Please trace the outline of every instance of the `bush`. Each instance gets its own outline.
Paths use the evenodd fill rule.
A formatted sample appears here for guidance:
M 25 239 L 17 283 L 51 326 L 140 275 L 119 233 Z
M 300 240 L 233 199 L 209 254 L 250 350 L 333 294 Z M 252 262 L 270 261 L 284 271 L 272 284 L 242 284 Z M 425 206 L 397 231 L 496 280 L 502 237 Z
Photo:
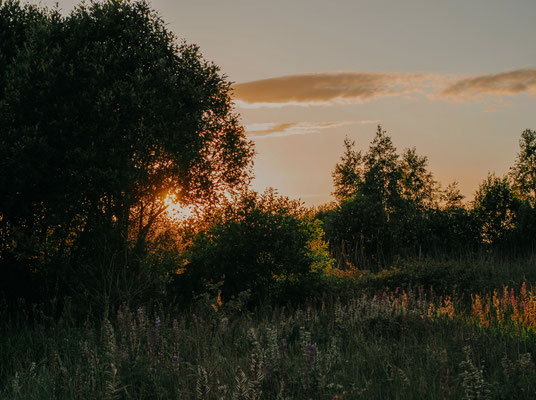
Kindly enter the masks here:
M 195 234 L 186 255 L 185 267 L 182 274 L 177 275 L 177 284 L 195 292 L 202 292 L 208 287 L 221 281 L 223 295 L 229 297 L 250 289 L 253 299 L 263 298 L 278 284 L 295 284 L 309 280 L 322 275 L 331 268 L 333 262 L 329 255 L 327 245 L 322 239 L 323 233 L 320 221 L 309 216 L 299 201 L 294 201 L 279 196 L 271 189 L 262 194 L 247 191 L 234 201 L 229 201 L 203 221 L 204 228 Z

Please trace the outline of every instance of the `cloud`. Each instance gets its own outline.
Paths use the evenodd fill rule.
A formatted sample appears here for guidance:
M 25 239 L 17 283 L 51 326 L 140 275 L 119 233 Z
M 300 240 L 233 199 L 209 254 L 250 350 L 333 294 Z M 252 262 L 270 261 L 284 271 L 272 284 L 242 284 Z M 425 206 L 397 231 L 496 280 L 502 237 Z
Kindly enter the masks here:
M 536 69 L 523 69 L 493 74 L 484 74 L 476 76 L 459 79 L 444 88 L 440 93 L 441 96 L 450 97 L 456 97 L 462 99 L 474 99 L 484 95 L 501 96 L 510 96 L 519 94 L 525 92 L 536 95 Z
M 292 75 L 243 83 L 234 85 L 234 98 L 241 107 L 250 107 L 294 105 L 330 104 L 334 103 L 345 104 L 360 103 L 374 98 L 424 92 L 428 89 L 437 87 L 444 77 L 435 74 L 386 73 L 365 72 L 351 72 L 316 73 Z
M 373 124 L 378 123 L 378 120 L 365 120 L 361 121 L 349 121 L 327 122 L 301 122 L 279 123 L 257 123 L 246 125 L 245 130 L 248 136 L 257 138 L 280 137 L 295 135 L 301 135 L 315 133 L 325 129 L 343 126 L 368 123 Z
M 234 85 L 234 98 L 237 105 L 244 108 L 275 107 L 294 105 L 306 106 L 315 105 L 353 104 L 388 96 L 401 96 L 412 99 L 414 94 L 423 95 L 432 100 L 444 100 L 457 102 L 469 100 L 487 102 L 486 98 L 502 99 L 502 97 L 516 95 L 525 92 L 536 96 L 536 69 L 521 69 L 493 74 L 484 74 L 464 77 L 442 74 L 423 73 L 377 72 L 363 72 L 355 71 L 324 73 L 299 74 L 242 83 Z

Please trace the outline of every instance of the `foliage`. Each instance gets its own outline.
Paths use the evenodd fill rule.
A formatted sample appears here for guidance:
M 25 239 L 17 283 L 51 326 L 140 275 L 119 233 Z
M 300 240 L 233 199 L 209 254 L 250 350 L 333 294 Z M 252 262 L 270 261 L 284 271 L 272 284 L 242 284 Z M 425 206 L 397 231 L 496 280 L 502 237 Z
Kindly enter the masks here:
M 488 243 L 492 243 L 503 239 L 507 232 L 512 229 L 515 223 L 516 214 L 520 202 L 516 199 L 508 181 L 507 177 L 501 178 L 491 174 L 481 184 L 475 194 L 473 205 L 473 209 L 479 221 L 482 225 L 481 231 L 484 242 Z
M 442 200 L 444 204 L 444 209 L 462 208 L 462 200 L 466 197 L 462 195 L 458 186 L 458 182 L 454 181 L 448 185 L 445 189 L 442 194 Z
M 370 145 L 368 150 L 363 159 L 364 163 L 364 177 L 362 191 L 365 195 L 375 196 L 389 212 L 400 198 L 400 182 L 402 173 L 399 162 L 399 157 L 389 135 L 378 125 L 376 133 L 374 138 Z
M 415 148 L 406 149 L 400 156 L 396 151 L 391 139 L 379 125 L 375 136 L 364 156 L 354 149 L 355 143 L 347 139 L 344 143 L 346 149 L 333 174 L 337 202 L 336 206 L 317 211 L 317 216 L 323 220 L 330 249 L 337 260 L 338 267 L 343 268 L 349 263 L 361 267 L 384 267 L 400 258 L 457 256 L 483 250 L 517 253 L 533 252 L 536 211 L 531 199 L 531 177 L 534 169 L 533 156 L 534 133 L 529 130 L 522 132 L 518 158 L 510 173 L 511 184 L 507 177 L 501 178 L 490 175 L 479 187 L 472 202 L 467 205 L 462 204 L 463 197 L 455 181 L 442 190 L 428 169 L 427 157 L 416 154 Z
M 145 1 L 113 1 L 82 3 L 64 18 L 56 11 L 7 1 L 0 5 L 0 122 L 0 169 L 11 173 L 0 173 L 0 231 L 3 239 L 0 258 L 5 270 L 41 272 L 39 278 L 53 286 L 82 267 L 102 277 L 100 271 L 110 271 L 110 280 L 116 282 L 127 276 L 123 290 L 133 283 L 127 280 L 147 268 L 147 244 L 165 210 L 164 198 L 171 194 L 184 203 L 214 203 L 225 191 L 233 191 L 249 181 L 248 172 L 253 151 L 232 108 L 229 83 L 214 64 L 204 60 L 196 46 L 179 43 Z M 76 276 L 77 283 L 96 277 Z
M 433 175 L 427 168 L 428 161 L 426 156 L 419 156 L 416 152 L 416 147 L 404 151 L 402 155 L 401 165 L 402 175 L 401 186 L 402 184 L 402 196 L 412 201 L 417 205 L 421 207 L 432 207 L 437 200 L 436 186 L 437 182 L 433 179 Z
M 203 228 L 194 238 L 186 256 L 187 262 L 184 273 L 176 277 L 185 287 L 204 291 L 207 285 L 223 281 L 222 291 L 227 298 L 249 288 L 255 298 L 262 298 L 275 288 L 276 282 L 297 282 L 315 275 L 321 275 L 331 267 L 332 262 L 323 239 L 323 231 L 319 221 L 306 214 L 305 208 L 298 202 L 277 195 L 275 191 L 269 190 L 262 194 L 251 192 L 244 192 L 239 198 L 226 202 L 217 210 L 208 216 Z
M 522 200 L 529 201 L 533 207 L 536 206 L 536 131 L 528 129 L 522 132 L 519 142 L 520 149 L 515 162 L 510 171 L 510 175 L 512 179 L 514 190 Z
M 432 174 L 427 168 L 427 158 L 417 154 L 415 148 L 407 149 L 399 157 L 390 137 L 379 125 L 375 136 L 367 152 L 363 157 L 353 149 L 354 143 L 345 139 L 346 150 L 333 174 L 338 207 L 317 215 L 322 218 L 331 247 L 338 260 L 338 266 L 344 266 L 348 261 L 357 265 L 386 265 L 399 256 L 410 256 L 436 250 L 436 239 L 432 234 L 439 232 L 434 225 L 438 220 L 433 218 L 433 210 L 437 208 L 440 200 L 438 185 Z
M 345 137 L 344 143 L 345 151 L 339 163 L 337 163 L 332 174 L 335 190 L 333 194 L 338 201 L 342 201 L 354 195 L 362 182 L 363 176 L 362 156 L 361 153 L 354 150 L 355 142 Z

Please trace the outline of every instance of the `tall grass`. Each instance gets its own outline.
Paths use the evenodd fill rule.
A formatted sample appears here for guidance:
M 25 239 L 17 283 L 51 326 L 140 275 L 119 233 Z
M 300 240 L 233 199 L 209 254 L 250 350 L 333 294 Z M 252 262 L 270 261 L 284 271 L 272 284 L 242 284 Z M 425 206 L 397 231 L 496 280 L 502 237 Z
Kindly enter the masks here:
M 216 295 L 205 295 L 192 309 L 172 312 L 157 306 L 130 309 L 123 307 L 111 317 L 77 326 L 66 317 L 55 320 L 37 318 L 23 326 L 5 325 L 0 336 L 0 394 L 5 399 L 381 399 L 460 399 L 509 398 L 532 399 L 536 393 L 536 371 L 533 360 L 536 350 L 531 307 L 536 301 L 536 293 L 526 288 L 474 295 L 471 303 L 461 302 L 455 297 L 442 297 L 427 291 L 378 291 L 374 294 L 359 294 L 341 301 L 334 299 L 307 305 L 279 307 L 263 306 L 252 312 L 245 310 L 241 300 L 227 301 Z

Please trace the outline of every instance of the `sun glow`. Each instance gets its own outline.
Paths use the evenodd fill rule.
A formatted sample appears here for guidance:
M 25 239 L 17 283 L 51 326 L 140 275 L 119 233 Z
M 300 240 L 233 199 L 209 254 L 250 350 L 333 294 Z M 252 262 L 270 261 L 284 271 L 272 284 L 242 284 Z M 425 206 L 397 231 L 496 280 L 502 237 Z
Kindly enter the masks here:
M 164 204 L 166 205 L 166 212 L 171 219 L 179 221 L 186 219 L 192 216 L 194 212 L 192 207 L 180 203 L 174 195 L 168 194 L 164 200 Z

